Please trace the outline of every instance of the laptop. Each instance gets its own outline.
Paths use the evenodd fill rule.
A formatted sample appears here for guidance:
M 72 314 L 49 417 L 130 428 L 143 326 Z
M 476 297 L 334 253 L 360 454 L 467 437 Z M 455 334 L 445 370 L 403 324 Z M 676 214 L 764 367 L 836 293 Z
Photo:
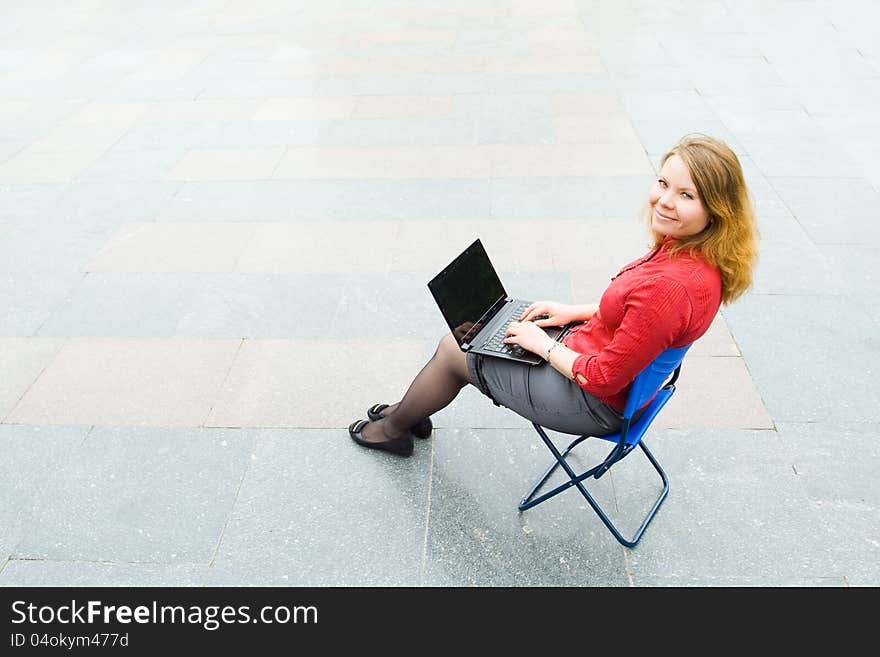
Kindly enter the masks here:
M 481 242 L 478 238 L 428 283 L 428 287 L 462 351 L 527 363 L 533 365 L 543 362 L 543 358 L 516 345 L 505 344 L 503 340 L 508 324 L 519 319 L 532 302 L 509 297 Z M 556 340 L 561 340 L 567 331 L 561 327 L 541 327 Z

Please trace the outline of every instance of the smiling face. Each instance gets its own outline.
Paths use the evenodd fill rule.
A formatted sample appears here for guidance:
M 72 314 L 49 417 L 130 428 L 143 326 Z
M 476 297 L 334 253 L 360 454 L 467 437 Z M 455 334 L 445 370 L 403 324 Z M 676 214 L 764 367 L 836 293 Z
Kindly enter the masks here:
M 709 225 L 709 214 L 701 201 L 686 164 L 677 154 L 673 153 L 664 163 L 659 176 L 648 195 L 651 208 L 651 226 L 657 233 L 675 238 L 682 238 L 698 234 Z

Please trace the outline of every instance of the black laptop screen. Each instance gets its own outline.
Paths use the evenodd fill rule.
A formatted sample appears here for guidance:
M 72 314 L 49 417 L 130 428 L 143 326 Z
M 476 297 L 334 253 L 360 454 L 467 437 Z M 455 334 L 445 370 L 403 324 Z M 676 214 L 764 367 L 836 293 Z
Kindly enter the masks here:
M 480 240 L 478 239 L 429 282 L 428 286 L 451 330 L 460 344 L 471 339 L 482 327 L 480 320 L 500 301 L 506 299 L 506 292 Z

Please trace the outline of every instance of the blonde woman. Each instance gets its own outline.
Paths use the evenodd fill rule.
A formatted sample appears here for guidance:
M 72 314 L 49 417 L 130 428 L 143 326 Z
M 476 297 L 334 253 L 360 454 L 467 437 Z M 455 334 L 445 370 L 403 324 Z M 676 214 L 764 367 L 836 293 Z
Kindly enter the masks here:
M 434 355 L 412 382 L 401 401 L 393 405 L 377 404 L 367 410 L 368 420 L 358 420 L 349 426 L 349 436 L 361 446 L 406 455 L 413 453 L 413 436 L 427 438 L 432 430 L 430 415 L 448 405 L 465 385 L 472 384 L 496 403 L 548 428 L 575 435 L 603 435 L 619 431 L 629 386 L 638 373 L 662 351 L 691 344 L 707 331 L 722 303 L 730 304 L 751 287 L 759 237 L 751 201 L 737 156 L 725 143 L 703 135 L 688 135 L 662 157 L 660 173 L 649 192 L 645 215 L 653 238 L 653 250 L 619 270 L 597 304 L 572 305 L 551 301 L 534 302 L 508 329 L 505 341 L 541 356 L 547 362 L 537 366 L 462 352 L 451 334 L 442 338 Z M 553 341 L 541 327 L 572 326 L 562 342 Z

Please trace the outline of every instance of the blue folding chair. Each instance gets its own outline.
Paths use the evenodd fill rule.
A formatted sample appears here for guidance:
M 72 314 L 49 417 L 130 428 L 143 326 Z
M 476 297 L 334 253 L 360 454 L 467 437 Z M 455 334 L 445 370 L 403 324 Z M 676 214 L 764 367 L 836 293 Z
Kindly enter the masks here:
M 673 395 L 683 359 L 690 345 L 684 347 L 667 349 L 659 355 L 637 376 L 632 384 L 624 411 L 622 428 L 618 433 L 594 437 L 615 443 L 614 448 L 601 463 L 578 475 L 572 469 L 565 458 L 575 446 L 591 436 L 585 435 L 575 439 L 561 454 L 542 427 L 533 421 L 534 427 L 554 456 L 556 460 L 521 501 L 518 508 L 523 511 L 539 504 L 575 485 L 618 541 L 628 547 L 634 548 L 669 492 L 669 486 L 667 476 L 645 444 L 642 438 L 656 416 Z M 663 490 L 632 538 L 627 541 L 581 482 L 590 477 L 598 479 L 616 463 L 629 454 L 636 446 L 640 447 L 662 479 Z M 533 498 L 560 465 L 568 475 L 569 480 L 539 497 Z M 639 418 L 632 423 L 633 415 L 656 393 L 656 395 Z

